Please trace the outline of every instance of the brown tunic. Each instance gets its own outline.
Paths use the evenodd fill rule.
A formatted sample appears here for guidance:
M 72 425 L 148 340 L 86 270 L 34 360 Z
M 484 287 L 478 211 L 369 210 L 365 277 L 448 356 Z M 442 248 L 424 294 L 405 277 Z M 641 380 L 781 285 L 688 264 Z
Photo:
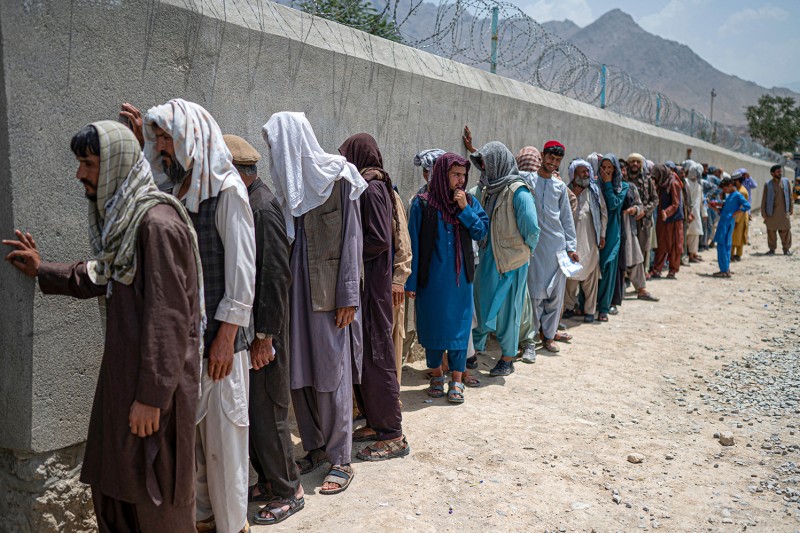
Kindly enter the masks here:
M 767 200 L 768 196 L 767 192 L 768 184 L 764 185 L 762 196 L 761 213 L 764 217 L 765 225 L 769 231 L 786 231 L 791 229 L 791 220 L 792 198 L 790 189 L 790 210 L 787 214 L 784 191 L 781 180 L 772 180 L 775 182 L 773 186 L 775 190 L 773 208 L 771 216 L 767 216 Z
M 136 244 L 137 268 L 133 283 L 128 286 L 114 281 L 111 296 L 107 303 L 107 323 L 104 351 L 90 420 L 81 480 L 108 497 L 131 503 L 162 502 L 176 506 L 194 505 L 195 489 L 195 464 L 194 453 L 195 419 L 199 390 L 200 361 L 198 328 L 199 318 L 197 269 L 192 252 L 189 229 L 172 206 L 162 204 L 151 208 L 143 218 Z M 72 264 L 42 263 L 39 272 L 39 284 L 43 293 L 66 295 L 85 299 L 104 295 L 107 287 L 92 284 L 84 261 Z M 143 439 L 131 433 L 129 426 L 129 410 L 135 400 L 161 409 L 160 430 L 153 435 Z

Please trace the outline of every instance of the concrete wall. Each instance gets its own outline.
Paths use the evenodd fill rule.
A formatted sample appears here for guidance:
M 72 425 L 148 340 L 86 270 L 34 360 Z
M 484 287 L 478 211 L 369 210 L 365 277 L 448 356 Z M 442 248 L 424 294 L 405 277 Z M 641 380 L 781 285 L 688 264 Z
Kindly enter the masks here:
M 694 158 L 732 170 L 745 165 L 761 183 L 768 174 L 768 164 L 685 136 L 650 126 L 510 80 L 388 42 L 262 0 L 163 0 L 159 2 L 118 0 L 33 1 L 0 3 L 0 129 L 0 235 L 8 238 L 15 226 L 34 233 L 47 260 L 64 261 L 86 258 L 89 254 L 83 188 L 73 178 L 76 165 L 68 146 L 70 136 L 89 121 L 115 117 L 120 102 L 129 101 L 143 109 L 178 96 L 206 105 L 225 131 L 242 135 L 263 150 L 260 128 L 272 113 L 283 110 L 306 111 L 324 148 L 332 152 L 348 135 L 363 131 L 374 134 L 383 150 L 387 168 L 407 197 L 422 179 L 410 161 L 418 150 L 435 146 L 461 152 L 460 131 L 464 123 L 471 125 L 477 144 L 500 139 L 515 151 L 525 144 L 540 146 L 549 138 L 558 138 L 568 146 L 567 159 L 595 151 L 625 154 L 636 150 L 655 160 L 684 160 L 687 146 L 694 148 Z M 40 452 L 64 447 L 83 440 L 101 352 L 96 303 L 42 296 L 33 284 L 5 264 L 0 267 L 0 447 Z M 267 162 L 262 160 L 261 171 L 266 176 Z

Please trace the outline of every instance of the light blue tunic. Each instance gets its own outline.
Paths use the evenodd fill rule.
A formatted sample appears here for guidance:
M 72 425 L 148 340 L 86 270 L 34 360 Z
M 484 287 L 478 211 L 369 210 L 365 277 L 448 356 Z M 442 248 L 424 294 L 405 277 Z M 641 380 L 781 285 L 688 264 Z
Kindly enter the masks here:
M 528 263 L 512 271 L 500 274 L 497 269 L 492 247 L 491 238 L 488 238 L 486 248 L 479 251 L 479 262 L 476 274 L 475 302 L 478 327 L 473 330 L 473 338 L 476 350 L 481 351 L 485 349 L 486 340 L 490 332 L 495 331 L 501 346 L 503 356 L 512 357 L 517 353 L 523 304 L 528 295 L 527 286 Z M 514 194 L 513 203 L 517 228 L 532 254 L 537 245 L 540 232 L 534 199 L 528 188 L 520 188 Z
M 467 350 L 473 316 L 473 284 L 466 281 L 466 261 L 475 261 L 472 249 L 462 250 L 462 268 L 456 284 L 455 235 L 453 225 L 444 222 L 441 213 L 437 211 L 437 234 L 431 259 L 427 285 L 423 287 L 417 287 L 420 234 L 423 213 L 419 198 L 414 198 L 409 217 L 409 230 L 412 252 L 412 272 L 406 283 L 406 291 L 416 292 L 415 304 L 419 343 L 428 350 Z M 479 202 L 473 198 L 471 206 L 467 205 L 458 216 L 459 220 L 468 231 L 471 239 L 476 241 L 483 239 L 488 230 L 488 218 Z

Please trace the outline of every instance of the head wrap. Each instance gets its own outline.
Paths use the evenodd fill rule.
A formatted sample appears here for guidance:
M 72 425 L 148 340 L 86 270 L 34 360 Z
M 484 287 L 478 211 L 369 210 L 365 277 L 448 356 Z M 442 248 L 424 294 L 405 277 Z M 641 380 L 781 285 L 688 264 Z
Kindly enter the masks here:
M 678 168 L 675 162 L 671 160 L 666 160 L 665 165 L 666 167 L 676 173 Z
M 663 189 L 667 187 L 672 179 L 673 173 L 671 169 L 664 164 L 659 164 L 654 167 L 653 172 L 653 178 L 656 184 L 659 189 Z
M 455 235 L 454 236 L 455 255 L 456 263 L 455 267 L 457 284 L 460 277 L 462 266 L 462 256 L 466 253 L 471 253 L 471 251 L 462 251 L 460 235 L 460 231 L 466 231 L 458 218 L 460 210 L 457 204 L 453 199 L 453 193 L 451 192 L 448 174 L 451 168 L 456 165 L 465 167 L 467 175 L 470 168 L 470 162 L 456 153 L 445 153 L 438 158 L 434 165 L 427 190 L 417 196 L 425 201 L 432 207 L 440 212 L 444 222 L 453 226 Z M 465 191 L 467 179 L 459 189 Z M 468 193 L 467 200 L 471 206 L 472 198 Z
M 710 165 L 708 168 L 708 173 L 711 174 L 715 173 L 718 169 L 716 166 Z
M 325 153 L 319 144 L 311 126 L 304 113 L 292 112 L 281 112 L 272 115 L 268 121 L 262 128 L 262 133 L 270 149 L 270 172 L 274 186 L 276 199 L 283 208 L 287 232 L 290 241 L 294 241 L 295 231 L 293 217 L 299 217 L 327 201 L 337 180 L 343 178 L 351 184 L 350 200 L 356 200 L 368 186 L 354 165 L 348 163 L 344 156 Z
M 699 182 L 702 179 L 703 171 L 704 170 L 702 164 L 692 161 L 690 165 L 688 165 L 687 178 L 693 181 Z
M 383 165 L 382 156 L 375 140 L 372 136 L 366 133 L 361 133 L 349 137 L 338 149 L 339 153 L 343 156 L 361 172 L 368 168 L 375 168 L 383 170 Z
M 569 179 L 564 182 L 569 186 L 574 180 L 574 176 L 575 172 L 578 167 L 583 167 L 587 168 L 589 175 L 590 183 L 594 181 L 595 178 L 593 169 L 590 163 L 580 158 L 577 158 L 571 162 L 568 171 L 568 175 Z
M 595 179 L 599 179 L 599 169 L 600 161 L 603 156 L 597 152 L 593 152 L 592 154 L 588 155 L 586 161 L 591 165 L 592 169 Z
M 746 174 L 748 174 L 748 170 L 745 168 L 740 168 L 735 171 L 734 170 L 733 176 L 735 176 L 738 174 L 742 176 L 743 176 Z
M 482 170 L 479 184 L 483 191 L 482 202 L 485 212 L 491 221 L 494 209 L 499 193 L 507 187 L 516 182 L 525 182 L 519 173 L 516 161 L 511 151 L 502 142 L 492 141 L 483 146 L 480 150 L 470 155 L 470 159 L 474 165 Z M 488 234 L 480 243 L 481 248 L 485 248 L 488 242 Z
M 644 157 L 641 154 L 637 153 L 632 153 L 628 155 L 627 160 L 628 161 L 634 160 L 639 161 L 642 166 L 643 167 L 646 161 Z
M 655 163 L 651 160 L 646 160 L 644 165 L 643 166 L 643 171 L 646 176 L 651 177 Z
M 497 190 L 520 178 L 516 161 L 513 155 L 510 151 L 503 143 L 497 141 L 493 141 L 486 144 L 479 150 L 470 155 L 470 160 L 476 167 L 481 169 L 480 185 L 485 188 Z
M 622 189 L 622 172 L 618 161 L 616 157 L 613 153 L 609 153 L 604 156 L 600 159 L 600 166 L 602 166 L 602 162 L 608 160 L 614 167 L 612 178 L 612 186 L 615 193 L 619 193 Z
M 385 186 L 391 202 L 393 219 L 398 227 L 399 225 L 396 203 L 391 179 L 388 173 L 384 170 L 382 156 L 376 141 L 372 136 L 366 133 L 361 133 L 349 137 L 339 148 L 339 153 L 345 157 L 349 163 L 353 164 L 367 181 L 374 179 L 380 180 Z
M 414 166 L 420 166 L 424 169 L 430 172 L 436 160 L 445 153 L 443 150 L 436 148 L 434 149 L 430 149 L 424 150 L 415 155 L 414 160 Z
M 165 104 L 151 108 L 146 114 L 143 120 L 144 126 L 143 131 L 145 140 L 144 153 L 151 165 L 156 183 L 162 188 L 169 184 L 169 179 L 163 171 L 160 154 L 156 150 L 156 136 L 151 126 L 155 124 L 172 137 L 176 161 L 187 171 L 191 168 L 191 183 L 187 192 L 183 199 L 188 210 L 193 213 L 198 213 L 201 202 L 218 195 L 225 180 L 232 176 L 241 183 L 241 179 L 233 166 L 231 154 L 226 145 L 219 127 L 213 117 L 200 105 L 180 99 L 173 99 Z M 176 184 L 173 190 L 174 194 L 180 189 L 181 184 Z
M 517 166 L 519 171 L 530 172 L 536 172 L 540 168 L 542 161 L 541 155 L 538 149 L 532 146 L 528 146 L 522 148 L 518 153 L 516 157 Z
M 196 235 L 186 210 L 181 202 L 171 194 L 160 192 L 155 184 L 149 163 L 144 157 L 138 141 L 129 128 L 118 122 L 105 120 L 90 124 L 98 133 L 100 148 L 100 166 L 97 187 L 97 200 L 89 203 L 88 217 L 90 242 L 95 259 L 86 266 L 91 280 L 98 285 L 107 284 L 106 298 L 112 296 L 113 280 L 127 286 L 132 284 L 137 270 L 136 245 L 139 228 L 144 217 L 149 210 L 159 204 L 168 204 L 174 208 L 188 228 L 198 276 L 198 299 L 200 303 L 200 354 L 204 351 L 202 344 L 203 333 L 205 329 L 205 308 L 203 275 Z M 101 298 L 100 306 L 105 323 L 105 301 Z

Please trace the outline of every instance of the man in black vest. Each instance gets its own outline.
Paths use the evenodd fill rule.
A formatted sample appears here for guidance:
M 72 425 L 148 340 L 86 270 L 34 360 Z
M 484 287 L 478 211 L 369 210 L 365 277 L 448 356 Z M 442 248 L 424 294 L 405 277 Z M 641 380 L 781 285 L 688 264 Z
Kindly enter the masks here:
M 208 321 L 204 337 L 205 349 L 201 379 L 201 395 L 197 413 L 197 493 L 196 524 L 198 533 L 217 531 L 225 533 L 250 530 L 247 520 L 248 460 L 248 396 L 250 360 L 248 349 L 253 338 L 251 315 L 256 278 L 255 260 L 256 252 L 253 217 L 246 188 L 234 166 L 218 125 L 211 115 L 199 105 L 178 98 L 150 109 L 143 119 L 144 154 L 150 161 L 157 182 L 172 182 L 172 191 L 186 206 L 197 233 L 203 272 L 204 298 Z

